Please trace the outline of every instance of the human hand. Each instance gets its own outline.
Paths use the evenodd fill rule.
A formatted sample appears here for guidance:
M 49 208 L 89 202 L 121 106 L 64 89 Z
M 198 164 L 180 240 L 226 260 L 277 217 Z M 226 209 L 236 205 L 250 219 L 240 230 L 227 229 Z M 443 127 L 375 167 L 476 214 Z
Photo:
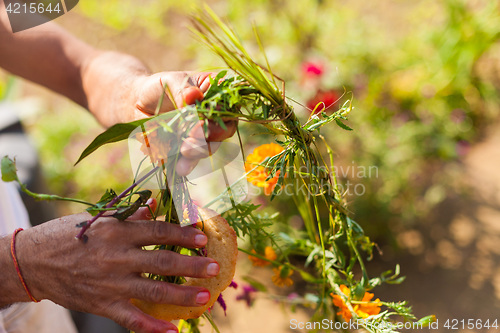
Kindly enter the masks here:
M 153 116 L 156 112 L 160 100 L 163 100 L 158 113 L 164 113 L 202 100 L 210 85 L 210 72 L 193 73 L 180 71 L 164 72 L 151 74 L 148 68 L 136 58 L 121 53 L 97 51 L 86 63 L 82 71 L 82 84 L 85 101 L 80 103 L 89 109 L 100 123 L 107 127 L 120 123 L 124 123 Z M 217 123 L 209 121 L 207 132 L 203 131 L 203 125 L 198 125 L 202 131 L 194 129 L 192 133 L 200 131 L 202 135 L 190 134 L 181 150 L 181 157 L 176 166 L 177 175 L 184 176 L 190 173 L 200 159 L 207 156 L 216 150 L 217 144 L 212 145 L 207 143 L 222 141 L 232 136 L 236 130 L 238 122 L 234 119 L 224 120 L 226 129 L 221 128 Z
M 147 221 L 149 209 L 142 208 L 127 221 L 119 221 L 110 217 L 99 218 L 95 224 L 87 231 L 88 239 L 86 243 L 74 238 L 76 224 L 89 219 L 86 213 L 68 216 L 53 220 L 18 234 L 16 244 L 18 261 L 27 284 L 36 299 L 49 299 L 69 309 L 92 313 L 110 318 L 119 324 L 137 333 L 176 332 L 176 326 L 145 314 L 130 303 L 130 298 L 141 299 L 157 303 L 165 303 L 186 306 L 204 305 L 210 298 L 208 290 L 196 287 L 189 287 L 151 280 L 141 276 L 143 272 L 172 276 L 185 276 L 205 278 L 217 275 L 219 270 L 218 264 L 210 258 L 185 256 L 166 250 L 150 251 L 142 250 L 142 246 L 157 244 L 165 244 L 182 246 L 188 248 L 199 248 L 206 244 L 206 236 L 197 228 L 182 228 L 176 225 L 159 221 Z
M 203 72 L 199 73 L 177 72 L 163 72 L 148 76 L 138 81 L 138 99 L 136 103 L 134 114 L 135 119 L 141 119 L 149 117 L 155 114 L 160 99 L 162 94 L 166 94 L 160 107 L 159 113 L 164 113 L 186 105 L 190 105 L 202 100 L 210 85 L 210 76 L 215 73 Z M 194 168 L 201 158 L 205 158 L 216 151 L 220 142 L 230 137 L 235 133 L 237 125 L 237 121 L 233 119 L 224 120 L 226 130 L 212 121 L 208 122 L 207 133 L 203 129 L 203 122 L 201 121 L 190 131 L 189 135 L 182 144 L 180 149 L 181 155 L 178 160 L 176 167 L 176 174 L 183 176 L 188 175 Z M 167 91 L 163 91 L 166 84 L 168 88 Z

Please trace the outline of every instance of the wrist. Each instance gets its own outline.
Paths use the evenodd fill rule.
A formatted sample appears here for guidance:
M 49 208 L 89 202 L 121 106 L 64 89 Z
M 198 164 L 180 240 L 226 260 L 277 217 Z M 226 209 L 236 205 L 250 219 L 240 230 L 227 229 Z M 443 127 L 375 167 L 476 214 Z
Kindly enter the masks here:
M 131 56 L 115 52 L 110 52 L 97 51 L 86 62 L 82 68 L 82 78 L 84 91 L 87 98 L 87 106 L 89 110 L 97 119 L 102 124 L 107 127 L 111 126 L 117 123 L 127 122 L 133 120 L 134 107 L 138 97 L 138 88 L 150 73 L 149 69 L 140 61 L 136 58 Z
M 21 270 L 17 256 L 17 248 L 16 244 L 17 234 L 24 230 L 20 228 L 13 233 L 11 240 L 11 254 L 13 261 L 14 266 L 20 282 L 30 301 L 37 303 L 40 302 L 33 295 L 28 286 Z
M 19 302 L 29 302 L 30 300 L 24 289 L 22 284 L 18 276 L 11 253 L 11 247 L 12 233 L 8 236 L 2 237 L 0 239 L 0 267 L 2 267 L 2 272 L 0 275 L 0 284 L 3 288 L 0 288 L 0 309 L 11 304 Z M 16 243 L 16 248 L 19 246 Z

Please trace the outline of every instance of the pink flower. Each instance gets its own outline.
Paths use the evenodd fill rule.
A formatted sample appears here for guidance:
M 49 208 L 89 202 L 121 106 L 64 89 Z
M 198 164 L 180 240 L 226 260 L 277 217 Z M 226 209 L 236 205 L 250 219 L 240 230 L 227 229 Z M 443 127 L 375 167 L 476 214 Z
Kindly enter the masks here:
M 227 306 L 222 296 L 222 294 L 219 294 L 218 299 L 217 297 L 217 302 L 219 303 L 223 310 L 226 317 L 226 315 Z
M 310 62 L 304 62 L 302 65 L 302 70 L 303 74 L 307 77 L 318 77 L 322 75 L 324 71 L 323 65 L 321 64 L 322 63 L 309 61 Z
M 253 295 L 256 291 L 257 293 L 257 289 L 250 285 L 245 285 L 247 286 L 243 286 L 243 293 L 239 295 L 236 296 L 236 300 L 244 300 L 247 304 L 249 308 L 253 303 L 254 299 Z
M 287 300 L 292 302 L 300 297 L 298 293 L 294 292 L 290 293 L 287 297 Z
M 459 124 L 463 122 L 464 122 L 467 117 L 465 113 L 462 109 L 454 109 L 452 112 L 450 117 L 452 122 Z
M 470 150 L 470 143 L 464 140 L 461 140 L 456 143 L 456 152 L 459 157 L 464 157 Z

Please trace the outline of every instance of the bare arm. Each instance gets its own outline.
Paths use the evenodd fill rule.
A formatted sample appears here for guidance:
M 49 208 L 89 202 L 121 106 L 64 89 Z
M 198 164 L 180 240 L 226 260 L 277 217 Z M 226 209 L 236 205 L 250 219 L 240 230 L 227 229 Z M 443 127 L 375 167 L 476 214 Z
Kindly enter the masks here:
M 122 105 L 135 105 L 138 96 L 126 95 L 120 92 L 131 91 L 129 87 L 136 78 L 148 76 L 149 70 L 140 61 L 133 57 L 119 53 L 99 51 L 70 34 L 59 26 L 50 22 L 34 28 L 15 33 L 11 32 L 3 2 L 1 0 L 0 11 L 0 66 L 12 73 L 39 84 L 69 98 L 92 112 L 104 126 L 109 126 L 121 120 L 120 115 L 123 111 Z
M 0 66 L 12 73 L 42 85 L 71 99 L 81 105 L 87 108 L 87 100 L 82 88 L 82 69 L 86 61 L 95 55 L 95 51 L 92 47 L 77 39 L 56 25 L 50 23 L 31 29 L 13 34 L 10 28 L 3 1 L 0 1 Z
M 159 97 L 164 93 L 162 85 L 168 84 L 170 90 L 174 92 L 175 105 L 190 104 L 203 97 L 203 93 L 209 86 L 208 73 L 164 72 L 154 74 L 138 59 L 122 53 L 98 50 L 80 40 L 52 22 L 13 34 L 11 30 L 3 0 L 0 0 L 0 67 L 14 74 L 44 86 L 70 99 L 89 110 L 105 127 L 120 122 L 125 122 L 150 116 L 155 110 Z M 166 99 L 161 111 L 165 112 L 174 109 L 174 103 Z
M 2 267 L 2 274 L 0 274 L 0 285 L 2 285 L 2 289 L 8 291 L 8 293 L 0 293 L 0 309 L 16 302 L 29 302 L 30 300 L 24 291 L 20 281 L 17 276 L 10 253 L 10 245 L 11 237 L 5 236 L 7 237 L 0 237 L 0 267 Z

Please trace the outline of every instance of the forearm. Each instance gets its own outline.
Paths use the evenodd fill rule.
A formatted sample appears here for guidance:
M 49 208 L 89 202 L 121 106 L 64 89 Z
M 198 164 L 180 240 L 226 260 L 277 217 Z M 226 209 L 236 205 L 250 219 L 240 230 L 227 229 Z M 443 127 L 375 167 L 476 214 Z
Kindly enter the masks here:
M 44 86 L 71 99 L 82 106 L 87 107 L 87 100 L 82 88 L 81 69 L 86 59 L 92 56 L 95 51 L 92 47 L 79 40 L 58 26 L 52 23 L 47 23 L 38 27 L 15 33 L 10 30 L 6 13 L 3 7 L 3 1 L 0 1 L 0 67 L 12 73 Z
M 138 89 L 133 88 L 142 84 L 142 80 L 146 78 L 150 73 L 148 68 L 141 62 L 137 59 L 131 56 L 115 52 L 97 52 L 85 62 L 81 73 L 83 90 L 87 98 L 88 104 L 88 108 L 103 126 L 110 126 L 116 123 L 125 122 L 133 120 L 130 116 L 136 112 L 135 107 L 139 96 L 135 95 Z
M 30 301 L 22 286 L 15 269 L 11 255 L 10 248 L 11 236 L 0 237 L 0 265 L 1 269 L 0 280 L 0 309 L 4 308 L 9 305 L 18 302 L 23 302 Z
M 69 98 L 85 108 L 89 109 L 104 126 L 110 126 L 115 123 L 133 120 L 134 113 L 124 109 L 134 107 L 138 98 L 126 93 L 131 91 L 130 86 L 139 82 L 138 78 L 149 74 L 149 70 L 137 59 L 131 56 L 114 52 L 106 52 L 98 50 L 75 37 L 57 25 L 50 22 L 28 30 L 15 33 L 11 32 L 8 26 L 8 20 L 3 5 L 3 1 L 0 0 L 0 67 L 14 74 L 44 86 L 56 92 Z M 128 113 L 128 118 L 122 115 Z

